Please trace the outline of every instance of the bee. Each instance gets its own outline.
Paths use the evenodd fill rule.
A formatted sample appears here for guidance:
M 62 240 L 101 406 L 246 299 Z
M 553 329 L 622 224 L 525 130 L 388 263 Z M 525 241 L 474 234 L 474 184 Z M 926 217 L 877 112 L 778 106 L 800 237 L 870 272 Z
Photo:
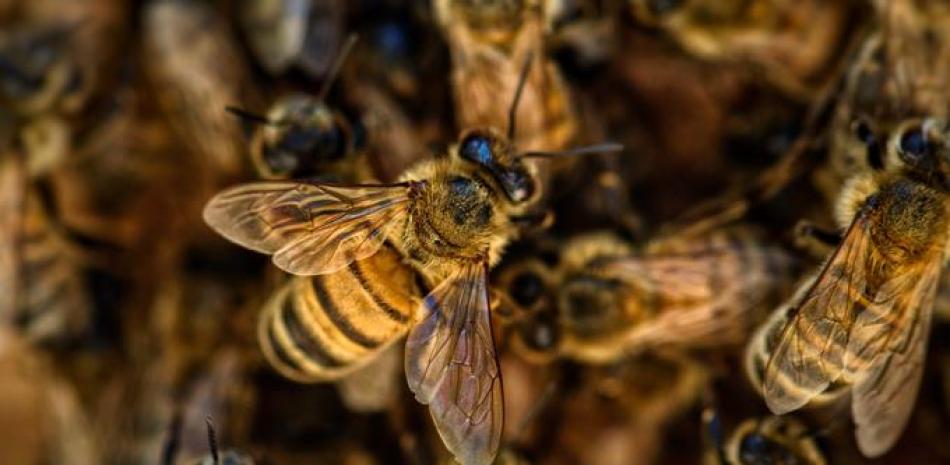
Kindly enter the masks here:
M 934 302 L 948 245 L 947 161 L 950 156 L 945 122 L 930 118 L 911 118 L 894 127 L 888 135 L 875 137 L 885 141 L 881 168 L 853 176 L 844 187 L 836 207 L 836 220 L 845 230 L 839 244 L 813 279 L 805 283 L 790 306 L 780 309 L 785 321 L 765 368 L 762 393 L 768 406 L 776 415 L 796 410 L 840 382 L 849 386 L 858 449 L 868 458 L 887 452 L 899 438 L 909 418 L 919 388 Z
M 241 0 L 238 5 L 238 18 L 255 58 L 267 72 L 273 75 L 281 74 L 296 65 L 311 77 L 324 76 L 331 68 L 334 52 L 340 46 L 344 35 L 346 4 L 338 0 Z
M 153 0 L 144 7 L 144 49 L 147 74 L 154 88 L 159 105 L 176 134 L 217 173 L 233 177 L 244 169 L 244 141 L 239 124 L 225 112 L 225 107 L 234 102 L 255 103 L 255 96 L 247 84 L 248 72 L 236 44 L 232 41 L 223 18 L 204 3 L 179 0 Z
M 333 70 L 317 96 L 295 93 L 282 97 L 273 104 L 264 118 L 230 106 L 229 111 L 257 125 L 251 143 L 251 157 L 258 174 L 265 179 L 309 178 L 330 174 L 346 181 L 352 181 L 367 177 L 366 163 L 361 156 L 357 130 L 345 115 L 329 106 L 325 102 L 336 75 L 356 40 L 356 36 L 351 36 L 340 52 Z
M 628 0 L 629 8 L 634 17 L 643 23 L 660 27 L 690 53 L 704 59 L 722 62 L 737 62 L 754 66 L 762 70 L 767 78 L 780 89 L 792 95 L 807 98 L 817 91 L 834 66 L 841 44 L 849 31 L 848 22 L 854 17 L 847 1 L 822 1 L 788 2 L 777 0 L 745 1 L 718 1 L 692 0 L 686 1 Z
M 830 199 L 835 199 L 845 180 L 855 172 L 880 169 L 884 161 L 886 141 L 877 137 L 908 117 L 925 115 L 934 118 L 945 119 L 950 116 L 945 102 L 950 98 L 950 89 L 946 78 L 950 73 L 947 63 L 950 56 L 950 36 L 946 35 L 950 11 L 940 2 L 873 2 L 876 29 L 863 38 L 845 75 L 837 106 L 833 111 L 828 138 L 829 170 L 819 173 L 818 184 Z
M 77 252 L 51 218 L 38 190 L 28 182 L 25 165 L 18 153 L 6 153 L 2 162 L 0 177 L 4 180 L 2 196 L 4 222 L 2 282 L 6 291 L 0 313 L 4 321 L 18 327 L 27 341 L 43 345 L 56 345 L 79 335 L 84 331 L 91 312 L 84 275 L 79 265 Z
M 284 372 L 301 379 L 334 379 L 355 369 L 407 332 L 405 370 L 410 389 L 421 403 L 428 405 L 442 440 L 459 461 L 467 465 L 486 464 L 494 460 L 500 441 L 503 413 L 501 376 L 495 354 L 487 281 L 489 269 L 500 261 L 502 250 L 530 215 L 541 189 L 532 166 L 524 158 L 544 155 L 534 152 L 519 152 L 506 135 L 490 128 L 467 129 L 445 157 L 421 161 L 407 170 L 395 184 L 339 185 L 319 183 L 275 182 L 253 183 L 228 189 L 215 196 L 204 209 L 204 220 L 223 237 L 250 249 L 273 255 L 274 265 L 299 277 L 280 290 L 262 317 L 261 333 L 265 354 Z M 428 292 L 420 301 L 412 293 L 417 278 Z M 579 150 L 619 150 L 612 144 Z M 516 109 L 522 82 L 511 105 Z
M 806 426 L 791 416 L 782 417 L 770 416 L 762 418 L 748 418 L 733 428 L 725 438 L 720 417 L 714 409 L 708 408 L 703 411 L 702 417 L 707 448 L 704 463 L 708 465 L 754 465 L 763 464 L 786 465 L 825 465 L 828 461 Z
M 780 248 L 764 243 L 748 230 L 718 231 L 689 241 L 672 238 L 657 240 L 638 253 L 621 241 L 604 235 L 583 237 L 566 243 L 562 259 L 557 298 L 563 352 L 586 362 L 603 363 L 646 349 L 667 346 L 692 347 L 719 347 L 740 344 L 789 285 L 795 272 L 795 261 Z
M 433 0 L 433 10 L 448 43 L 452 57 L 452 81 L 458 124 L 462 127 L 501 127 L 507 119 L 517 118 L 522 129 L 513 139 L 517 146 L 527 150 L 562 150 L 575 139 L 579 130 L 578 117 L 573 107 L 571 94 L 555 63 L 545 59 L 545 23 L 541 5 L 531 0 L 510 0 L 486 2 L 467 0 Z M 497 103 L 497 96 L 511 94 L 519 81 L 519 67 L 530 57 L 538 58 L 528 72 L 525 94 L 517 115 L 506 115 L 504 106 Z

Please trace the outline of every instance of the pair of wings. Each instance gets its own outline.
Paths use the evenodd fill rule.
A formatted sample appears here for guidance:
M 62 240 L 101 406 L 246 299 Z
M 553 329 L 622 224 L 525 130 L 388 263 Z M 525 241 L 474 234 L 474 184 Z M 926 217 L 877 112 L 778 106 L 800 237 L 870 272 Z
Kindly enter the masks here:
M 696 347 L 738 344 L 744 341 L 755 319 L 755 314 L 773 288 L 780 286 L 789 272 L 789 259 L 780 250 L 736 243 L 716 244 L 711 242 L 694 244 L 694 248 L 654 254 L 616 258 L 598 265 L 599 271 L 619 280 L 639 298 L 664 302 L 657 314 L 635 325 L 624 336 L 622 343 L 626 352 L 635 353 L 651 347 L 674 345 Z M 747 263 L 754 254 L 757 258 L 756 263 Z
M 252 250 L 273 255 L 273 261 L 279 268 L 296 275 L 331 274 L 356 261 L 373 255 L 382 247 L 392 227 L 408 219 L 411 191 L 419 187 L 410 183 L 372 186 L 368 185 L 344 186 L 287 182 L 264 182 L 243 185 L 223 191 L 210 201 L 203 212 L 208 225 L 227 239 Z M 438 430 L 447 447 L 463 465 L 487 465 L 493 460 L 499 446 L 503 419 L 502 385 L 492 337 L 487 282 L 487 262 L 464 263 L 423 299 L 421 319 L 407 337 L 405 370 L 410 388 L 421 403 L 428 404 Z
M 942 252 L 907 265 L 890 263 L 874 242 L 870 230 L 874 208 L 866 206 L 856 216 L 839 246 L 814 281 L 790 311 L 778 342 L 766 366 L 763 388 L 766 403 L 775 414 L 782 414 L 798 409 L 823 392 L 835 381 L 842 380 L 852 385 L 852 410 L 859 449 L 868 457 L 878 456 L 890 449 L 900 436 L 909 419 L 920 385 L 932 310 L 943 261 Z

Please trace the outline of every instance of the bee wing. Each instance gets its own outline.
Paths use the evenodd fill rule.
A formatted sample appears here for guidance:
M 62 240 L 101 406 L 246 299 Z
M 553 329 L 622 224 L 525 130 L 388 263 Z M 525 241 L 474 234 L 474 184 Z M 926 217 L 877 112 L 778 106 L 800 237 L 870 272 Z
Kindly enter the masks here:
M 934 299 L 936 295 L 943 261 L 938 259 L 922 264 L 921 273 L 906 273 L 891 281 L 879 292 L 873 304 L 856 318 L 848 345 L 848 354 L 853 361 L 849 365 L 859 370 L 852 392 L 852 412 L 856 427 L 856 437 L 859 448 L 865 456 L 876 457 L 890 449 L 900 436 L 909 419 L 921 381 Z
M 486 465 L 492 462 L 498 450 L 503 423 L 503 405 L 502 384 L 492 336 L 487 285 L 487 265 L 483 262 L 468 265 L 436 287 L 423 301 L 424 313 L 423 319 L 409 334 L 406 345 L 406 373 L 409 385 L 419 402 L 429 405 L 431 414 L 444 443 L 463 465 Z
M 344 187 L 331 185 L 288 182 L 263 182 L 242 185 L 223 191 L 210 200 L 204 210 L 204 219 L 209 226 L 227 239 L 255 251 L 274 255 L 273 262 L 282 269 L 296 275 L 330 274 L 341 269 L 350 263 L 370 256 L 377 252 L 386 239 L 387 229 L 407 212 L 410 186 L 406 184 Z
M 873 246 L 869 234 L 869 207 L 861 210 L 848 229 L 841 243 L 797 304 L 789 308 L 789 316 L 778 342 L 767 363 L 763 385 L 763 394 L 770 409 L 776 414 L 783 414 L 802 407 L 845 373 L 845 353 L 857 306 L 866 307 L 872 300 L 865 289 L 869 279 L 878 280 L 883 258 Z

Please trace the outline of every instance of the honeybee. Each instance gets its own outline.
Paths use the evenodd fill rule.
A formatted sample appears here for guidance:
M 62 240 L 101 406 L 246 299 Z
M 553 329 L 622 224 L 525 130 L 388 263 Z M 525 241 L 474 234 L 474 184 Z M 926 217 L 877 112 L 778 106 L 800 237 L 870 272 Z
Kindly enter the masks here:
M 881 167 L 852 177 L 844 187 L 835 210 L 838 223 L 845 229 L 839 245 L 813 279 L 804 284 L 789 307 L 777 310 L 784 315 L 784 325 L 764 370 L 763 394 L 768 407 L 777 415 L 796 410 L 838 383 L 849 384 L 857 444 L 864 456 L 873 457 L 887 452 L 899 438 L 909 418 L 919 388 L 935 296 L 948 244 L 948 202 L 945 164 L 950 156 L 946 124 L 938 119 L 909 119 L 896 126 L 885 139 Z
M 486 2 L 467 0 L 433 0 L 433 8 L 438 22 L 449 45 L 452 57 L 452 80 L 457 120 L 460 127 L 502 127 L 507 120 L 514 117 L 519 123 L 519 132 L 510 136 L 518 147 L 527 150 L 562 150 L 577 136 L 579 123 L 573 107 L 571 94 L 554 62 L 545 59 L 544 20 L 542 6 L 534 0 L 510 0 Z M 528 70 L 523 100 L 516 115 L 507 115 L 505 105 L 499 105 L 497 96 L 510 95 L 519 82 L 519 68 L 531 56 L 538 62 Z
M 519 225 L 529 219 L 541 189 L 532 166 L 523 159 L 542 154 L 517 151 L 511 140 L 492 128 L 466 130 L 446 156 L 422 161 L 408 169 L 397 183 L 347 186 L 319 183 L 275 182 L 253 183 L 228 189 L 215 196 L 204 209 L 204 220 L 218 233 L 241 246 L 273 256 L 274 265 L 292 274 L 311 277 L 293 280 L 277 294 L 262 316 L 261 335 L 263 351 L 284 373 L 303 380 L 334 380 L 366 363 L 407 331 L 405 370 L 409 385 L 419 402 L 429 405 L 433 419 L 446 447 L 465 465 L 486 464 L 494 460 L 500 441 L 503 413 L 502 381 L 495 354 L 487 283 L 488 269 L 499 262 L 504 245 L 517 234 Z M 413 294 L 417 277 L 429 292 L 421 301 Z M 585 150 L 618 150 L 617 146 L 600 146 Z M 517 108 L 520 84 L 511 108 Z
M 943 119 L 948 117 L 946 101 L 950 100 L 950 88 L 945 77 L 950 76 L 950 37 L 947 33 L 950 16 L 947 5 L 940 2 L 873 2 L 876 30 L 864 38 L 844 79 L 843 87 L 837 98 L 839 102 L 832 115 L 828 140 L 830 172 L 819 172 L 818 184 L 832 200 L 836 197 L 844 181 L 856 171 L 877 170 L 882 167 L 887 143 L 878 137 L 909 116 L 924 116 Z
M 148 75 L 157 94 L 157 100 L 169 123 L 186 144 L 217 172 L 229 177 L 240 173 L 244 165 L 244 141 L 239 124 L 225 112 L 225 107 L 235 102 L 256 103 L 256 99 L 247 83 L 248 72 L 237 47 L 228 34 L 226 23 L 210 6 L 203 3 L 178 0 L 153 0 L 144 7 L 144 50 Z
M 80 334 L 89 320 L 90 303 L 82 271 L 78 265 L 76 252 L 51 219 L 37 189 L 28 182 L 25 165 L 18 153 L 6 153 L 2 162 L 0 177 L 4 180 L 2 196 L 4 224 L 2 281 L 6 291 L 0 313 L 4 321 L 20 329 L 25 339 L 32 342 L 47 345 L 63 342 Z
M 715 410 L 708 408 L 703 411 L 704 436 L 708 445 L 704 461 L 705 465 L 752 465 L 763 464 L 786 465 L 825 465 L 827 460 L 806 426 L 792 416 L 780 417 L 772 416 L 761 418 L 749 418 L 732 428 L 727 437 L 718 414 Z
M 537 310 L 530 319 L 527 344 L 537 349 L 556 347 L 563 355 L 590 363 L 608 363 L 624 356 L 652 348 L 671 347 L 718 347 L 740 344 L 791 281 L 795 268 L 795 262 L 778 247 L 767 245 L 748 231 L 739 229 L 722 231 L 688 241 L 673 238 L 654 241 L 639 253 L 623 241 L 606 234 L 582 236 L 566 242 L 553 278 L 548 272 L 528 270 L 512 280 L 512 297 L 520 306 L 538 299 L 544 293 L 531 291 L 536 287 L 554 286 L 555 291 L 547 296 L 556 308 L 556 315 Z M 545 269 L 535 262 L 534 270 Z
M 660 27 L 689 52 L 704 59 L 745 63 L 761 68 L 767 78 L 785 92 L 807 98 L 815 92 L 833 66 L 840 50 L 839 46 L 847 34 L 852 17 L 848 1 L 820 1 L 790 2 L 779 0 L 741 1 L 709 1 L 699 0 L 681 1 L 629 0 L 630 10 L 639 21 Z
M 356 174 L 360 171 L 367 171 L 366 164 L 360 157 L 356 129 L 343 114 L 327 105 L 325 101 L 337 73 L 356 40 L 352 35 L 341 50 L 333 70 L 316 96 L 298 93 L 290 94 L 279 99 L 273 104 L 264 118 L 235 108 L 227 108 L 232 112 L 257 125 L 251 143 L 251 157 L 258 174 L 265 179 L 310 178 L 322 175 L 338 176 L 340 180 L 351 181 L 367 177 L 369 173 Z

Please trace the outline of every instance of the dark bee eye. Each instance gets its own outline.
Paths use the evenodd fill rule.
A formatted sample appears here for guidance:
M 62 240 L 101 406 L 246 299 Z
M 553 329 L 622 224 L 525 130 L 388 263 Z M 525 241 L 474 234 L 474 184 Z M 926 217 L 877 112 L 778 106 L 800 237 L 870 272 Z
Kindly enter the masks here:
M 907 131 L 902 135 L 899 143 L 901 152 L 913 160 L 918 160 L 922 158 L 926 155 L 928 147 L 927 141 L 922 129 L 918 127 Z
M 461 144 L 460 155 L 465 159 L 483 165 L 494 165 L 494 158 L 491 147 L 490 141 L 486 138 L 482 136 L 475 135 L 466 138 Z
M 511 287 L 511 296 L 517 303 L 523 306 L 530 306 L 536 302 L 540 297 L 544 288 L 544 284 L 538 275 L 532 272 L 524 272 L 519 274 L 512 280 Z

